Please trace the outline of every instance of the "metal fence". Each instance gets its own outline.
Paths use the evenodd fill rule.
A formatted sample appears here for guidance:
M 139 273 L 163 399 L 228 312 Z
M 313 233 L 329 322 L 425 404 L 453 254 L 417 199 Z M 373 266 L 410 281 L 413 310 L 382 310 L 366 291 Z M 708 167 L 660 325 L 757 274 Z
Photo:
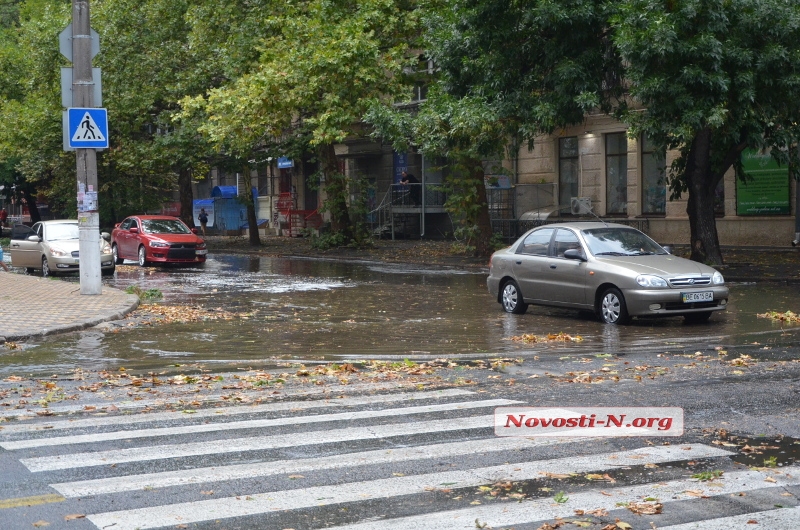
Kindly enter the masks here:
M 505 219 L 492 219 L 491 222 L 493 232 L 501 235 L 504 241 L 512 243 L 527 231 L 533 228 L 549 224 L 565 222 L 598 222 L 597 218 L 565 218 L 535 220 Z M 620 224 L 633 227 L 647 234 L 649 231 L 649 219 L 613 219 L 601 219 L 605 222 Z

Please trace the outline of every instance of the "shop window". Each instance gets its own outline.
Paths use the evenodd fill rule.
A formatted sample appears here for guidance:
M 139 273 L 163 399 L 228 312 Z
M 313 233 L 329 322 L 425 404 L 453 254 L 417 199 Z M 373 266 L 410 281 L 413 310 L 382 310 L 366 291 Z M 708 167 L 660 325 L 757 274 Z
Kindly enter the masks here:
M 643 137 L 642 142 L 642 215 L 662 215 L 666 213 L 666 176 L 665 151 L 657 151 L 652 142 L 647 137 Z
M 559 138 L 559 205 L 564 206 L 569 206 L 571 202 L 571 197 L 577 197 L 579 192 L 579 160 L 578 141 L 577 137 Z
M 627 214 L 627 138 L 625 132 L 607 134 L 605 138 L 606 156 L 606 214 Z

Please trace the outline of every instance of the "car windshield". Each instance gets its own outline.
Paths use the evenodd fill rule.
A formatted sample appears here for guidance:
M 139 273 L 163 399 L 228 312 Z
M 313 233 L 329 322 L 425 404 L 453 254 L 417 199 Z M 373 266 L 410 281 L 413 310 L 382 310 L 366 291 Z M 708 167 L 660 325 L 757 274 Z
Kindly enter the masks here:
M 46 238 L 48 241 L 67 240 L 79 239 L 79 225 L 75 223 L 64 223 L 62 224 L 49 224 L 46 228 Z
M 161 234 L 187 234 L 191 233 L 187 226 L 178 220 L 164 219 L 159 219 L 155 220 L 144 220 L 142 221 L 144 233 Z
M 663 248 L 643 233 L 631 228 L 623 228 L 610 227 L 606 228 L 590 229 L 582 232 L 591 253 L 596 256 L 632 256 L 658 254 L 666 254 Z

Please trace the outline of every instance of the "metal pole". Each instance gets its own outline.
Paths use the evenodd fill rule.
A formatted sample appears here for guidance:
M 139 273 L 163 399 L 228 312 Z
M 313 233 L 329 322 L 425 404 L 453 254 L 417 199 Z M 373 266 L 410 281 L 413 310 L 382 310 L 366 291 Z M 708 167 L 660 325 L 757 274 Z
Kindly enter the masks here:
M 73 107 L 89 108 L 94 107 L 92 67 L 91 63 L 92 41 L 90 29 L 89 0 L 72 0 L 72 7 L 73 95 Z M 102 290 L 100 252 L 99 215 L 97 210 L 83 211 L 79 208 L 79 226 L 80 292 L 83 295 L 100 295 Z M 77 148 L 76 153 L 76 162 L 78 193 L 98 192 L 96 150 L 92 148 Z

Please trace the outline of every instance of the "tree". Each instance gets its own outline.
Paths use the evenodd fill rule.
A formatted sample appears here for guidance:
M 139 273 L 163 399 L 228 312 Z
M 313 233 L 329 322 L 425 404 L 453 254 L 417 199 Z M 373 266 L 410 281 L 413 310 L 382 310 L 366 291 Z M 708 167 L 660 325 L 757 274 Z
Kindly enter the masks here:
M 796 172 L 800 116 L 800 4 L 793 0 L 704 0 L 682 1 L 629 0 L 619 3 L 619 13 L 611 19 L 615 30 L 614 41 L 625 61 L 631 97 L 643 108 L 622 107 L 619 116 L 630 124 L 632 134 L 645 134 L 665 149 L 676 149 L 680 155 L 671 166 L 670 187 L 674 199 L 688 193 L 687 211 L 690 223 L 691 259 L 716 265 L 723 264 L 714 215 L 714 191 L 730 167 L 740 169 L 740 155 L 745 148 L 769 148 L 776 159 L 785 164 L 792 160 L 792 171 Z
M 434 86 L 415 117 L 404 120 L 376 107 L 368 119 L 376 124 L 378 130 L 396 142 L 400 136 L 423 152 L 449 157 L 458 169 L 449 178 L 459 192 L 451 196 L 448 206 L 462 216 L 465 223 L 462 229 L 468 233 L 478 255 L 489 255 L 491 232 L 481 160 L 502 154 L 504 145 L 518 145 L 521 140 L 532 143 L 535 136 L 583 121 L 587 111 L 596 107 L 610 111 L 621 91 L 618 83 L 608 83 L 621 64 L 610 48 L 605 23 L 605 3 L 599 0 L 533 1 L 515 2 L 507 0 L 449 0 L 441 8 L 429 9 L 424 16 L 426 53 L 438 68 Z
M 800 41 L 798 33 L 800 5 L 794 0 L 626 0 L 617 3 L 600 0 L 529 0 L 517 3 L 506 0 L 449 0 L 448 7 L 429 18 L 430 53 L 441 68 L 442 89 L 457 98 L 480 96 L 494 108 L 512 136 L 530 141 L 538 134 L 549 134 L 560 128 L 581 123 L 589 111 L 608 113 L 629 124 L 629 135 L 645 134 L 661 148 L 678 150 L 679 156 L 671 168 L 670 185 L 673 199 L 687 192 L 693 259 L 721 265 L 722 261 L 714 217 L 714 190 L 728 168 L 739 168 L 739 154 L 747 147 L 770 148 L 773 156 L 796 172 L 800 93 Z
M 498 119 L 495 109 L 480 97 L 456 98 L 440 91 L 438 86 L 433 86 L 428 93 L 426 101 L 420 104 L 416 113 L 398 109 L 383 102 L 375 101 L 365 117 L 365 121 L 374 127 L 374 135 L 391 142 L 398 151 L 407 151 L 412 145 L 419 151 L 431 157 L 438 156 L 445 157 L 451 165 L 447 174 L 448 197 L 445 207 L 459 218 L 461 226 L 456 230 L 457 234 L 465 238 L 467 247 L 479 256 L 487 256 L 494 250 L 491 243 L 492 233 L 485 188 L 483 159 L 501 153 L 507 137 L 503 125 Z
M 270 17 L 261 15 L 263 27 L 258 35 L 259 60 L 244 73 L 208 93 L 207 98 L 188 98 L 184 101 L 185 115 L 207 114 L 207 123 L 200 129 L 222 149 L 243 157 L 256 151 L 269 156 L 299 155 L 308 150 L 314 150 L 324 181 L 325 204 L 330 214 L 332 230 L 343 235 L 346 243 L 354 238 L 348 207 L 348 180 L 341 170 L 333 146 L 349 137 L 363 134 L 359 125 L 369 99 L 380 96 L 394 97 L 402 86 L 398 74 L 405 60 L 414 15 L 413 4 L 391 0 L 339 1 L 308 0 L 294 3 L 272 4 Z

